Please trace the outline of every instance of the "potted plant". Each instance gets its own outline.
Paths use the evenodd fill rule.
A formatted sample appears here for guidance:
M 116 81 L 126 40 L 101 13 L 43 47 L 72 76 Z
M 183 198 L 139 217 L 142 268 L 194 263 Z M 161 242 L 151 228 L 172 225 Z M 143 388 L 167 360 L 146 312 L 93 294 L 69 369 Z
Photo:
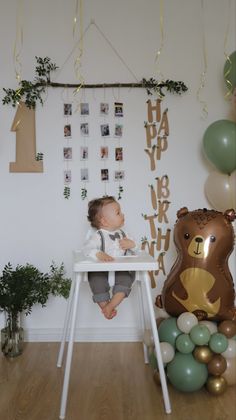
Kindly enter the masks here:
M 14 357 L 22 353 L 23 349 L 23 329 L 19 324 L 19 316 L 22 311 L 27 315 L 31 313 L 34 304 L 40 304 L 45 307 L 49 295 L 68 297 L 71 283 L 70 279 L 65 278 L 65 272 L 63 262 L 58 268 L 53 261 L 50 267 L 50 272 L 45 274 L 41 272 L 35 267 L 27 263 L 25 266 L 17 265 L 15 270 L 9 262 L 5 267 L 0 278 L 0 311 L 5 311 L 6 321 L 6 325 L 1 331 L 1 347 L 4 355 Z

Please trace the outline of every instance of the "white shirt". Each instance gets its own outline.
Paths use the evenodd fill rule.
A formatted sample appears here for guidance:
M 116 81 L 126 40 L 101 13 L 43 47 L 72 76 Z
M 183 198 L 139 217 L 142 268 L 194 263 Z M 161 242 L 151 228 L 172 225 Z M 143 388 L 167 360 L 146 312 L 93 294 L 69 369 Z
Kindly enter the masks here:
M 124 238 L 122 234 L 120 229 L 114 231 L 110 231 L 103 229 L 98 230 L 101 231 L 104 238 L 104 244 L 105 252 L 112 257 L 124 256 L 126 251 L 121 249 L 119 243 L 120 239 Z M 100 235 L 97 230 L 84 244 L 83 253 L 86 257 L 90 257 L 98 261 L 96 254 L 101 251 L 101 245 L 102 241 Z M 115 240 L 111 239 L 110 235 L 114 235 L 119 233 L 119 238 L 115 238 Z M 135 251 L 139 248 L 136 245 L 131 251 Z M 131 238 L 125 233 L 126 237 L 131 240 Z

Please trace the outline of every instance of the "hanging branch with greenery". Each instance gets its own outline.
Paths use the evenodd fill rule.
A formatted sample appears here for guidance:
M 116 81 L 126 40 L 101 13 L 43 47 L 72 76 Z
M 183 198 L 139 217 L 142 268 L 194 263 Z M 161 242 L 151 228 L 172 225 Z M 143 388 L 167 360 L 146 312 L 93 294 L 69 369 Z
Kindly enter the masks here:
M 35 109 L 36 103 L 39 102 L 43 105 L 43 100 L 42 96 L 48 87 L 57 88 L 74 88 L 75 90 L 80 86 L 79 84 L 61 83 L 56 83 L 51 81 L 51 73 L 55 71 L 59 68 L 54 62 L 53 64 L 49 57 L 42 58 L 35 56 L 37 64 L 35 69 L 36 75 L 33 81 L 21 80 L 17 89 L 3 88 L 5 95 L 2 101 L 3 105 L 10 104 L 14 107 L 19 104 L 20 101 L 24 101 L 27 107 Z M 153 78 L 147 79 L 143 78 L 141 82 L 137 83 L 117 83 L 87 84 L 83 84 L 82 87 L 87 89 L 92 88 L 112 88 L 116 87 L 121 88 L 142 88 L 146 89 L 148 95 L 156 94 L 162 99 L 165 95 L 164 90 L 170 93 L 182 94 L 188 90 L 187 86 L 181 81 L 174 81 L 169 79 L 159 82 Z

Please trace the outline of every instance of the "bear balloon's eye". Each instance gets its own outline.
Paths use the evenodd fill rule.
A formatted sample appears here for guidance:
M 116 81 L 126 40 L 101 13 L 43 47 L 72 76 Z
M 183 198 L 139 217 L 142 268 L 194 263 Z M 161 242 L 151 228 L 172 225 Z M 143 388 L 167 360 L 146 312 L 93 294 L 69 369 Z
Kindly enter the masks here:
M 214 235 L 211 235 L 210 238 L 210 242 L 215 242 L 216 238 Z
M 189 239 L 190 235 L 189 233 L 185 233 L 184 236 L 185 239 Z

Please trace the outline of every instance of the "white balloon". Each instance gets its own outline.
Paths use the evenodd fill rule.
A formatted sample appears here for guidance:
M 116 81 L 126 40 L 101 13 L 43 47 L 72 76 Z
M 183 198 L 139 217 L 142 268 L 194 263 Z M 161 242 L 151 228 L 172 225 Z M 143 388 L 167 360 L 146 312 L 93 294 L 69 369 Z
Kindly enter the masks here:
M 218 331 L 217 326 L 214 322 L 205 320 L 201 320 L 203 321 L 199 321 L 199 324 L 204 325 L 208 328 L 211 334 L 213 334 L 217 332 Z
M 144 344 L 149 347 L 150 346 L 154 343 L 153 334 L 152 336 L 152 331 L 148 329 L 147 328 L 144 332 L 143 339 Z
M 236 341 L 232 339 L 228 339 L 228 346 L 226 350 L 222 353 L 221 353 L 223 357 L 228 358 L 228 359 L 235 358 L 236 356 Z
M 173 347 L 170 343 L 166 342 L 161 342 L 160 345 L 161 352 L 163 363 L 168 363 L 173 360 L 173 359 L 175 355 L 175 351 Z
M 193 327 L 198 324 L 198 320 L 196 316 L 193 313 L 189 312 L 185 312 L 180 315 L 179 316 L 177 320 L 177 325 L 180 330 L 185 333 L 188 334 Z
M 222 212 L 226 210 L 231 208 L 236 209 L 236 170 L 229 175 L 221 173 L 216 171 L 212 171 L 209 175 L 206 181 L 205 186 L 205 193 L 208 200 L 213 207 L 217 210 Z

